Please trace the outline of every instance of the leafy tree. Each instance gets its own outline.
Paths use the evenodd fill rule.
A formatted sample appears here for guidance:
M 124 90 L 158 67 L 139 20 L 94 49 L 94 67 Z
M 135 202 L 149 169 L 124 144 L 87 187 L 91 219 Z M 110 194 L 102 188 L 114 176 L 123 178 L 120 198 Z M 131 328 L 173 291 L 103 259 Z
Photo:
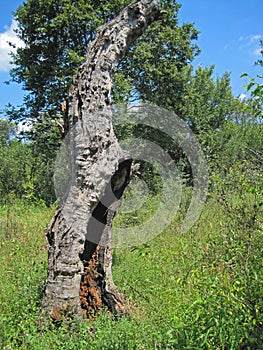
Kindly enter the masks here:
M 258 118 L 262 123 L 263 113 L 263 85 L 262 81 L 260 84 L 261 79 L 263 79 L 263 76 L 259 75 L 257 75 L 258 80 L 254 78 L 249 77 L 249 82 L 246 87 L 247 88 L 247 92 L 250 93 L 250 98 L 248 98 L 247 103 L 247 109 L 254 118 Z M 245 73 L 240 76 L 242 77 L 248 77 L 248 73 Z
M 12 80 L 23 84 L 24 89 L 28 92 L 23 105 L 19 107 L 9 106 L 7 113 L 11 119 L 24 122 L 29 120 L 32 126 L 25 136 L 34 142 L 33 153 L 37 158 L 42 157 L 42 164 L 48 164 L 46 174 L 49 174 L 49 198 L 53 198 L 53 189 L 51 183 L 53 165 L 51 160 L 55 157 L 56 151 L 60 145 L 60 140 L 64 130 L 64 123 L 62 109 L 62 104 L 67 97 L 73 74 L 85 59 L 87 44 L 94 38 L 97 27 L 113 18 L 130 0 L 108 1 L 109 2 L 78 0 L 74 1 L 64 0 L 28 0 L 16 10 L 15 16 L 18 23 L 17 36 L 24 41 L 25 46 L 17 50 L 13 57 L 14 67 L 11 71 Z M 124 59 L 118 64 L 112 96 L 115 102 L 126 102 L 133 97 L 162 105 L 161 96 L 169 93 L 176 96 L 179 100 L 181 92 L 181 71 L 199 52 L 197 46 L 191 42 L 196 39 L 198 33 L 191 24 L 184 24 L 180 27 L 178 21 L 179 4 L 173 0 L 162 0 L 163 13 L 161 21 L 155 22 L 129 50 Z
M 204 135 L 208 132 L 221 128 L 225 121 L 231 117 L 237 107 L 237 102 L 232 93 L 230 83 L 230 76 L 227 72 L 221 77 L 213 78 L 214 66 L 207 68 L 198 67 L 194 75 L 192 72 L 192 66 L 185 68 L 183 77 L 184 85 L 181 104 L 178 107 L 178 113 L 182 119 L 186 120 L 194 133 Z
M 15 125 L 11 123 L 7 120 L 3 119 L 0 119 L 0 145 L 3 146 L 7 144 L 9 142 L 10 138 L 14 132 L 15 130 Z
M 36 201 L 43 200 L 47 203 L 50 203 L 54 202 L 55 196 L 52 182 L 53 164 L 51 160 L 51 150 L 54 154 L 54 148 L 52 148 L 47 141 L 47 148 L 43 147 L 44 142 L 49 140 L 37 140 L 37 142 L 27 142 L 21 141 L 19 134 L 15 125 L 7 120 L 0 119 L 0 201 L 5 201 L 11 195 L 17 198 L 24 199 L 30 201 Z
M 234 105 L 234 113 L 226 120 L 221 129 L 210 134 L 208 139 L 212 156 L 211 167 L 215 173 L 220 174 L 219 177 L 223 182 L 227 178 L 234 182 L 236 178 L 242 178 L 254 182 L 254 191 L 262 194 L 262 188 L 256 182 L 262 172 L 263 158 L 263 146 L 262 142 L 263 136 L 263 126 L 262 122 L 263 110 L 263 84 L 254 78 L 249 78 L 249 82 L 247 85 L 247 92 L 251 94 L 248 98 L 242 101 L 235 100 Z M 231 176 L 227 173 L 235 167 L 235 177 L 233 171 Z M 249 77 L 246 73 L 240 77 Z M 257 79 L 263 79 L 259 75 Z
M 240 76 L 243 77 L 249 77 L 249 81 L 249 82 L 246 86 L 247 92 L 250 93 L 251 98 L 249 99 L 248 100 L 248 106 L 247 110 L 251 112 L 255 117 L 259 117 L 259 121 L 263 122 L 262 121 L 263 113 L 263 80 L 262 82 L 263 76 L 261 75 L 257 75 L 257 79 L 253 77 L 250 77 L 247 75 L 249 74 L 245 73 Z M 263 58 L 257 59 L 259 60 L 255 63 L 263 68 Z M 263 57 L 263 40 L 262 39 L 260 40 L 261 52 L 260 50 L 262 57 Z
M 162 20 L 154 23 L 142 37 L 140 37 L 135 46 L 132 47 L 119 65 L 116 79 L 118 83 L 121 81 L 123 85 L 119 84 L 115 87 L 115 96 L 119 97 L 118 93 L 121 89 L 121 96 L 132 97 L 156 104 L 160 106 L 166 107 L 165 100 L 171 98 L 176 104 L 181 96 L 182 86 L 181 76 L 183 68 L 189 64 L 199 52 L 198 46 L 192 42 L 198 38 L 198 31 L 189 23 L 185 23 L 180 27 L 178 23 L 178 13 L 181 6 L 175 1 L 164 0 L 162 3 L 164 13 Z
M 17 33 L 18 37 L 24 41 L 25 47 L 19 48 L 13 58 L 14 67 L 11 72 L 12 80 L 23 84 L 24 89 L 29 92 L 25 99 L 24 107 L 17 109 L 9 108 L 9 115 L 16 119 L 24 119 L 29 117 L 34 121 L 42 121 L 43 115 L 50 120 L 57 120 L 61 115 L 61 103 L 65 100 L 73 76 L 80 64 L 84 61 L 88 42 L 94 38 L 97 27 L 113 18 L 119 10 L 129 3 L 129 0 L 109 1 L 108 2 L 79 0 L 74 1 L 62 0 L 28 0 L 17 9 L 15 16 L 19 26 Z M 180 27 L 178 23 L 178 13 L 180 6 L 175 0 L 162 0 L 162 6 L 164 11 L 162 21 L 154 24 L 131 49 L 123 61 L 119 64 L 114 93 L 114 97 L 117 102 L 129 99 L 134 94 L 146 100 L 155 102 L 153 97 L 157 88 L 160 96 L 167 88 L 167 82 L 173 83 L 175 78 L 179 84 L 178 71 L 192 60 L 198 52 L 197 47 L 190 42 L 197 37 L 197 33 L 192 24 L 185 24 Z
M 29 146 L 21 143 L 15 137 L 15 126 L 11 123 L 6 120 L 0 119 L 0 200 L 4 200 L 9 194 L 13 194 L 17 197 L 22 197 L 24 190 L 23 186 L 26 178 L 26 173 L 31 165 L 32 158 L 31 158 Z
M 49 179 L 47 183 L 51 184 L 52 165 L 63 131 L 63 116 L 61 105 L 67 96 L 73 75 L 85 58 L 87 45 L 94 37 L 98 26 L 114 17 L 117 12 L 129 2 L 124 0 L 103 2 L 99 1 L 94 2 L 81 0 L 72 1 L 66 0 L 28 0 L 16 10 L 16 16 L 19 26 L 17 34 L 24 41 L 25 46 L 19 49 L 13 57 L 14 67 L 11 72 L 13 81 L 22 83 L 28 94 L 22 107 L 18 108 L 10 107 L 8 113 L 14 120 L 30 120 L 33 125 L 29 133 L 30 139 L 34 141 L 33 153 L 37 157 L 42 157 L 41 164 L 47 164 Z M 193 69 L 189 64 L 200 51 L 194 42 L 198 35 L 197 30 L 188 22 L 179 27 L 178 18 L 180 6 L 175 0 L 162 0 L 163 18 L 152 24 L 130 49 L 117 66 L 113 91 L 114 102 L 126 102 L 132 99 L 147 101 L 174 111 L 187 122 L 194 132 L 202 136 L 204 144 L 208 138 L 204 136 L 221 127 L 234 110 L 234 99 L 231 92 L 229 75 L 225 74 L 222 78 L 213 79 L 214 66 L 204 69 L 200 67 L 193 74 Z M 181 156 L 180 150 L 170 139 L 164 137 L 161 144 L 169 151 L 173 158 L 178 160 Z M 49 198 L 53 198 L 53 190 L 51 185 Z M 155 137 L 152 131 L 147 130 L 151 137 Z

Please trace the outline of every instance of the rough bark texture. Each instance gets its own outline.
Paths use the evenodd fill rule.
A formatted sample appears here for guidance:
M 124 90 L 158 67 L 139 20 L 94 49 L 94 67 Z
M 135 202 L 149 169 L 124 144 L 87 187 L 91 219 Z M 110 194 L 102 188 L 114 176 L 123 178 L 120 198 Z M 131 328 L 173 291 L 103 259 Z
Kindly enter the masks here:
M 113 282 L 111 272 L 112 257 L 110 244 L 112 220 L 124 190 L 129 180 L 131 162 L 120 148 L 112 127 L 110 99 L 112 82 L 117 63 L 123 56 L 126 50 L 151 22 L 158 18 L 160 12 L 158 0 L 142 0 L 133 2 L 127 7 L 112 21 L 100 27 L 94 40 L 88 45 L 86 62 L 81 66 L 70 90 L 67 109 L 69 120 L 69 135 L 72 163 L 73 179 L 63 201 L 57 210 L 47 230 L 48 252 L 48 276 L 43 304 L 43 311 L 56 320 L 60 320 L 63 314 L 70 311 L 81 316 L 84 314 L 91 315 L 105 305 L 113 312 L 125 312 L 125 305 L 123 296 L 118 292 Z

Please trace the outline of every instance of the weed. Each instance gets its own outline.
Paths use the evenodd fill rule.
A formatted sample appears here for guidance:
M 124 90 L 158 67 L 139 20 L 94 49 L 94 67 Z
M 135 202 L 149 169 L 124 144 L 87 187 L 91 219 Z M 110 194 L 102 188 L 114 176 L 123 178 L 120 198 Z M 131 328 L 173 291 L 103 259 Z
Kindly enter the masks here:
M 1 258 L 0 271 L 1 275 L 0 296 L 0 347 L 4 349 L 106 349 L 145 349 L 214 349 L 236 350 L 241 349 L 261 349 L 263 342 L 263 309 L 262 300 L 263 290 L 261 206 L 262 194 L 258 189 L 256 194 L 238 186 L 235 191 L 226 191 L 222 201 L 222 192 L 213 192 L 198 223 L 187 233 L 179 233 L 180 221 L 184 219 L 181 212 L 167 230 L 143 246 L 114 250 L 114 260 L 113 272 L 115 281 L 130 303 L 131 309 L 129 317 L 112 318 L 105 309 L 98 314 L 92 324 L 75 320 L 58 328 L 53 326 L 37 326 L 36 320 L 42 315 L 40 310 L 47 271 L 47 256 L 44 233 L 44 229 L 55 209 L 18 202 L 0 208 L 1 220 Z M 157 199 L 147 202 L 145 210 L 153 212 Z M 248 225 L 248 220 L 254 216 L 254 222 Z M 246 222 L 242 216 L 246 209 Z M 124 222 L 130 224 L 130 220 L 126 218 Z

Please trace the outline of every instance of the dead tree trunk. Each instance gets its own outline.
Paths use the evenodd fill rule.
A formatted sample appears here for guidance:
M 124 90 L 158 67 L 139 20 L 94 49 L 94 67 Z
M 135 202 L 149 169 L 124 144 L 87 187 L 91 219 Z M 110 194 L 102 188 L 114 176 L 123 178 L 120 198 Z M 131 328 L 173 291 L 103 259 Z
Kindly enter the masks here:
M 68 113 L 70 130 L 69 134 L 74 175 L 63 202 L 57 210 L 47 230 L 48 252 L 48 276 L 43 303 L 43 311 L 56 320 L 60 320 L 64 312 L 70 311 L 81 316 L 85 314 L 90 315 L 97 311 L 103 305 L 107 306 L 112 312 L 125 312 L 125 305 L 123 296 L 118 292 L 113 282 L 111 272 L 111 224 L 120 199 L 129 179 L 131 160 L 127 158 L 119 146 L 113 130 L 111 118 L 112 114 L 110 97 L 113 78 L 117 63 L 123 56 L 128 48 L 150 23 L 157 19 L 160 13 L 158 0 L 140 0 L 132 3 L 123 10 L 115 19 L 99 28 L 95 38 L 88 46 L 86 62 L 81 66 L 70 90 L 68 102 Z

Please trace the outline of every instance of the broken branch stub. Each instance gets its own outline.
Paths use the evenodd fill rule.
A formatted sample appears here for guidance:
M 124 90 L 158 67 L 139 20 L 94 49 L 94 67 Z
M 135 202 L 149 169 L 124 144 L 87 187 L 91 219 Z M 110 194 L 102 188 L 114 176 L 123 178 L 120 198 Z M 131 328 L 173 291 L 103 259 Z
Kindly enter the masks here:
M 113 282 L 111 271 L 112 256 L 110 243 L 111 239 L 111 227 L 113 218 L 124 190 L 128 183 L 130 174 L 131 160 L 120 147 L 114 133 L 111 119 L 112 115 L 110 98 L 113 78 L 117 63 L 137 37 L 141 35 L 148 25 L 158 18 L 160 11 L 159 1 L 142 0 L 133 2 L 122 11 L 115 19 L 99 28 L 94 40 L 88 45 L 86 62 L 81 66 L 74 80 L 69 93 L 68 104 L 68 121 L 69 129 L 67 137 L 70 180 L 64 191 L 61 203 L 47 229 L 48 255 L 48 276 L 43 303 L 43 311 L 56 320 L 60 320 L 63 314 L 70 311 L 80 316 L 93 314 L 104 304 L 113 312 L 125 312 L 125 304 L 123 296 L 118 292 Z

